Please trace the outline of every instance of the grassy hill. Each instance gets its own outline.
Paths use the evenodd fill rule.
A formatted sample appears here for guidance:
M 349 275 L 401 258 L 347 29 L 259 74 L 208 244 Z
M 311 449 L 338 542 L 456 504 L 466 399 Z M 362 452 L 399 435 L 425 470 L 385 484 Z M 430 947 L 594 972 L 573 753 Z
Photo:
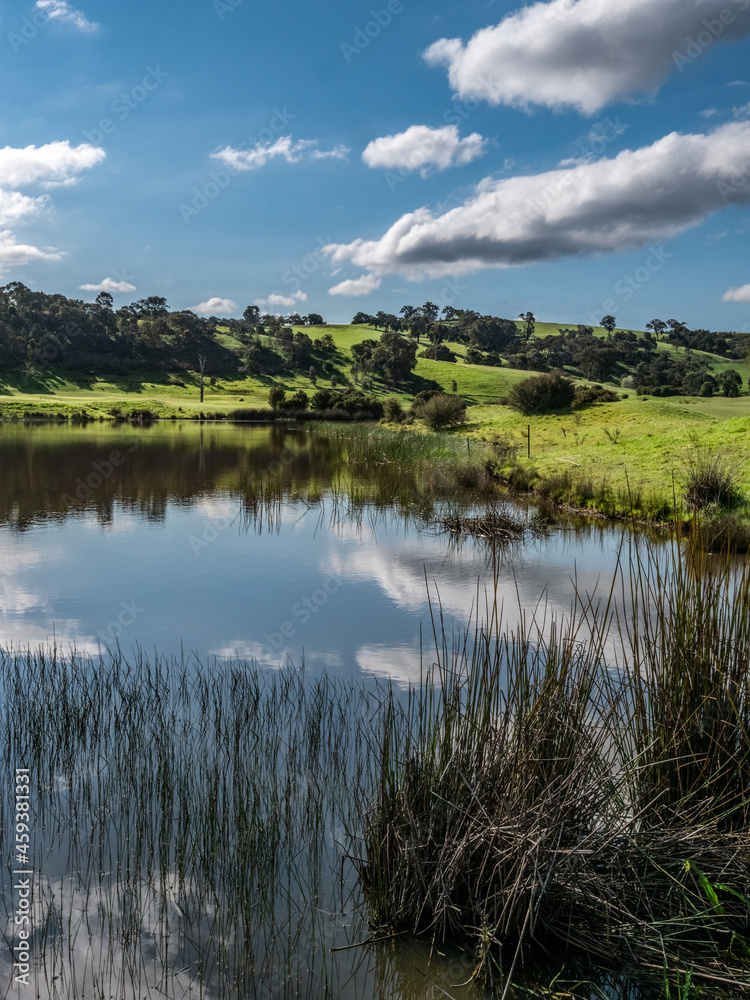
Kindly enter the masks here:
M 653 515 L 670 502 L 688 454 L 730 452 L 736 457 L 740 484 L 750 498 L 750 397 L 639 397 L 632 391 L 619 390 L 620 401 L 563 414 L 527 418 L 500 404 L 514 384 L 534 373 L 464 364 L 466 349 L 462 344 L 449 344 L 460 360 L 454 364 L 420 358 L 407 391 L 396 393 L 406 405 L 420 389 L 437 385 L 449 392 L 455 390 L 468 401 L 467 422 L 450 433 L 491 442 L 498 455 L 497 467 L 518 484 L 544 490 L 553 500 L 623 512 L 635 493 L 639 511 Z M 113 410 L 147 409 L 164 417 L 186 418 L 227 413 L 239 408 L 266 407 L 270 386 L 316 391 L 309 375 L 220 377 L 207 370 L 203 405 L 199 399 L 199 375 L 195 372 L 155 373 L 102 378 L 89 374 L 64 373 L 51 369 L 29 375 L 0 373 L 0 415 L 19 416 L 31 412 L 69 415 L 83 410 L 92 417 L 108 417 Z M 381 333 L 368 325 L 302 328 L 313 340 L 330 333 L 337 347 L 331 362 L 338 386 L 353 384 L 350 370 L 352 346 L 366 339 L 378 339 Z M 732 367 L 741 374 L 746 387 L 750 370 L 747 361 L 733 362 L 716 356 L 693 351 L 718 373 Z M 225 328 L 216 335 L 223 347 L 238 350 L 241 346 Z M 535 337 L 557 334 L 561 325 L 538 323 Z M 390 387 L 375 380 L 371 391 L 382 397 L 395 394 Z M 676 348 L 661 341 L 657 351 L 685 355 Z M 331 386 L 330 373 L 316 378 L 317 388 Z M 531 431 L 531 458 L 527 453 L 529 427 Z M 607 333 L 600 328 L 594 332 L 603 338 Z

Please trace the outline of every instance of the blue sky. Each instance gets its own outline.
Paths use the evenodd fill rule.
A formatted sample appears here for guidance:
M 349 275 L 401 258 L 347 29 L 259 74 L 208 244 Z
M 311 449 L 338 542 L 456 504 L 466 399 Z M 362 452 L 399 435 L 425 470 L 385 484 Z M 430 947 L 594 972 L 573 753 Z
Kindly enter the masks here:
M 512 317 L 530 308 L 543 321 L 594 322 L 606 311 L 636 329 L 657 315 L 712 329 L 750 330 L 750 60 L 750 0 L 554 0 L 525 7 L 505 0 L 458 3 L 402 1 L 260 4 L 255 0 L 167 0 L 140 2 L 33 0 L 0 3 L 0 279 L 91 300 L 99 287 L 113 289 L 117 306 L 147 295 L 164 295 L 171 307 L 238 315 L 253 301 L 272 311 L 320 312 L 330 322 L 348 322 L 354 314 L 431 301 Z

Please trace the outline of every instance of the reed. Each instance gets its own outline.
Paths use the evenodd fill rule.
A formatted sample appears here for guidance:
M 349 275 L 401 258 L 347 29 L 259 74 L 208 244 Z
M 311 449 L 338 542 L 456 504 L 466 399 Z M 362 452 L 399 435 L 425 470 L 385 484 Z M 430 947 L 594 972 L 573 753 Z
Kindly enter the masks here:
M 567 621 L 548 617 L 542 607 L 512 631 L 502 628 L 502 610 L 449 648 L 438 634 L 436 663 L 405 707 L 392 700 L 382 724 L 377 798 L 370 813 L 363 873 L 377 926 L 428 936 L 435 944 L 457 940 L 475 949 L 477 977 L 503 991 L 534 954 L 564 954 L 658 986 L 661 971 L 742 992 L 750 991 L 750 928 L 748 828 L 750 633 L 750 572 L 727 561 L 716 563 L 696 549 L 683 562 L 684 548 L 676 539 L 665 563 L 659 550 L 633 543 L 623 574 L 600 604 L 580 593 Z M 623 585 L 625 599 L 618 605 L 616 585 Z M 619 669 L 606 658 L 618 651 Z

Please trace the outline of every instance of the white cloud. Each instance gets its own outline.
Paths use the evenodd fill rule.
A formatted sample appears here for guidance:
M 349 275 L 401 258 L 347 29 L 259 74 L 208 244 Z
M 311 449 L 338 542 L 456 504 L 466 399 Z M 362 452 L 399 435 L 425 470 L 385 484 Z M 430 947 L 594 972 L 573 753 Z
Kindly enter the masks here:
M 485 154 L 486 140 L 478 133 L 474 133 L 461 140 L 457 125 L 450 125 L 437 129 L 422 125 L 415 125 L 400 133 L 379 138 L 369 143 L 362 155 L 363 161 L 372 168 L 397 169 L 410 172 L 419 170 L 424 177 L 431 167 L 441 171 L 453 166 L 464 165 Z
M 8 191 L 0 188 L 0 225 L 14 224 L 26 218 L 38 215 L 48 207 L 49 203 L 47 198 L 43 196 L 36 198 L 26 196 L 16 191 Z
M 5 188 L 16 188 L 36 184 L 48 189 L 77 183 L 79 173 L 101 163 L 107 155 L 101 148 L 86 143 L 73 147 L 68 140 L 53 142 L 39 147 L 32 145 L 22 148 L 5 147 L 0 150 L 0 184 Z
M 93 292 L 124 293 L 135 292 L 137 287 L 125 281 L 120 281 L 110 278 L 106 278 L 97 284 L 86 284 L 79 286 L 81 290 Z
M 329 294 L 335 296 L 349 296 L 354 297 L 366 295 L 378 289 L 381 284 L 381 279 L 373 274 L 364 274 L 359 278 L 346 280 L 334 286 L 329 290 Z
M 35 197 L 21 194 L 18 188 L 37 185 L 47 189 L 76 183 L 79 174 L 103 161 L 106 155 L 104 151 L 88 144 L 72 147 L 68 140 L 37 147 L 33 145 L 23 148 L 4 147 L 0 149 L 0 226 L 16 225 L 39 215 L 52 205 L 47 195 Z M 15 242 L 17 237 L 9 228 L 0 231 L 0 269 L 37 260 L 58 260 L 63 256 L 52 247 L 41 248 Z
M 287 296 L 281 294 L 275 293 L 270 294 L 267 298 L 256 299 L 254 304 L 262 308 L 275 307 L 285 307 L 290 308 L 301 302 L 306 302 L 308 297 L 307 294 L 301 291 L 296 291 L 293 295 Z
M 260 168 L 273 159 L 280 158 L 289 163 L 296 163 L 304 160 L 345 159 L 350 151 L 348 147 L 337 145 L 333 150 L 327 151 L 318 150 L 318 140 L 300 140 L 293 142 L 291 136 L 280 138 L 274 142 L 259 143 L 250 150 L 238 150 L 228 146 L 211 154 L 212 158 L 237 171 L 246 171 Z
M 750 283 L 743 286 L 728 289 L 722 298 L 722 301 L 727 302 L 750 304 Z
M 8 230 L 2 230 L 0 234 L 0 275 L 7 266 L 23 264 L 39 260 L 61 260 L 62 254 L 53 248 L 40 248 L 29 245 L 17 243 L 14 234 Z
M 503 179 L 485 178 L 465 203 L 439 216 L 424 207 L 401 217 L 380 239 L 330 245 L 323 249 L 337 263 L 348 261 L 368 272 L 370 281 L 389 273 L 400 273 L 412 279 L 469 273 L 488 267 L 508 267 L 570 256 L 609 253 L 638 248 L 662 241 L 695 226 L 727 205 L 750 203 L 750 122 L 729 123 L 708 134 L 669 134 L 649 147 L 624 151 L 613 157 L 540 174 Z
M 197 314 L 205 316 L 225 316 L 235 312 L 238 308 L 237 303 L 230 299 L 213 297 L 208 300 L 195 306 L 189 307 L 189 309 Z
M 43 11 L 50 20 L 57 20 L 70 24 L 78 29 L 87 33 L 92 33 L 98 30 L 99 25 L 89 21 L 82 12 L 74 8 L 65 0 L 36 0 L 35 9 Z
M 430 66 L 447 66 L 451 88 L 463 99 L 477 99 L 524 108 L 533 104 L 555 108 L 574 107 L 587 114 L 593 113 L 614 101 L 654 95 L 673 69 L 683 70 L 718 41 L 733 41 L 750 34 L 750 7 L 719 0 L 556 0 L 534 3 L 506 16 L 499 24 L 478 30 L 466 44 L 459 38 L 437 40 L 423 55 Z

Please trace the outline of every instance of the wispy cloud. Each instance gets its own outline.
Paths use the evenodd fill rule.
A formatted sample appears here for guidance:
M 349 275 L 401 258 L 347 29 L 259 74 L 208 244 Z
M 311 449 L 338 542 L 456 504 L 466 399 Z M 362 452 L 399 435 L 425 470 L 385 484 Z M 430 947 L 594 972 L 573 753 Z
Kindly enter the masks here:
M 457 38 L 442 38 L 427 49 L 424 56 L 429 65 L 447 67 L 451 87 L 460 97 L 525 108 L 534 104 L 554 108 L 573 107 L 588 115 L 615 101 L 654 95 L 677 65 L 681 70 L 715 43 L 738 40 L 750 33 L 750 6 L 728 4 L 726 0 L 703 0 L 689 3 L 684 0 L 552 0 L 548 3 L 536 2 L 508 15 L 497 25 L 481 29 L 466 43 Z M 708 39 L 706 46 L 696 42 L 697 36 Z M 676 57 L 683 53 L 683 64 Z
M 424 176 L 432 169 L 442 171 L 450 167 L 464 165 L 485 154 L 486 141 L 478 132 L 461 139 L 456 124 L 437 129 L 422 125 L 415 125 L 400 133 L 379 138 L 369 143 L 362 155 L 363 161 L 372 168 L 396 169 L 409 172 L 418 171 Z
M 249 150 L 238 150 L 228 146 L 211 154 L 212 158 L 237 171 L 248 171 L 262 167 L 272 160 L 281 159 L 289 163 L 330 159 L 344 160 L 351 150 L 344 145 L 337 145 L 333 150 L 327 151 L 318 149 L 318 140 L 299 140 L 294 142 L 291 136 L 278 138 L 275 142 L 259 143 Z
M 69 24 L 81 31 L 88 33 L 92 33 L 98 30 L 99 25 L 88 20 L 82 12 L 74 8 L 65 0 L 37 0 L 35 8 L 45 13 L 50 20 L 55 20 Z
M 292 295 L 286 296 L 282 294 L 274 293 L 265 298 L 256 299 L 254 304 L 262 308 L 266 309 L 270 307 L 282 307 L 291 308 L 299 303 L 307 301 L 308 295 L 301 291 L 297 291 Z
M 80 290 L 92 292 L 125 293 L 131 293 L 137 290 L 135 286 L 125 281 L 119 281 L 109 277 L 96 284 L 86 284 L 79 286 Z
M 327 246 L 324 250 L 336 264 L 348 261 L 369 273 L 354 282 L 363 289 L 385 274 L 398 272 L 413 279 L 474 272 L 487 267 L 506 267 L 556 259 L 567 256 L 613 253 L 660 242 L 697 225 L 729 204 L 750 204 L 750 122 L 732 122 L 708 134 L 671 134 L 645 148 L 623 151 L 613 158 L 582 163 L 567 169 L 505 179 L 485 178 L 466 202 L 440 216 L 423 207 L 401 217 L 381 238 Z M 337 285 L 335 294 L 350 293 L 352 285 Z

